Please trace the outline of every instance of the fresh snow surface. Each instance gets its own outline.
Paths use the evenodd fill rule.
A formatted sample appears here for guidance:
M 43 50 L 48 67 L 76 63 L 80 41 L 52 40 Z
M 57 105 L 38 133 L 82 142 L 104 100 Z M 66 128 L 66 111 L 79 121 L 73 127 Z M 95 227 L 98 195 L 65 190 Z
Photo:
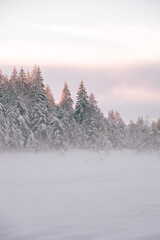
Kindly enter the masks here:
M 127 152 L 122 152 L 100 153 L 76 150 L 63 153 L 53 152 L 49 153 L 3 154 L 0 155 L 0 240 L 107 240 L 160 240 L 160 154 L 139 154 Z

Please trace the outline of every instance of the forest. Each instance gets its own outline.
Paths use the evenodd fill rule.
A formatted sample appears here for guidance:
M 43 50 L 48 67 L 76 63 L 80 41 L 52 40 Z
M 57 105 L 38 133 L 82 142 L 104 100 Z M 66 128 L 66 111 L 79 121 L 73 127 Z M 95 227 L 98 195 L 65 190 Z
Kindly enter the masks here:
M 0 152 L 21 151 L 33 151 L 64 150 L 74 148 L 78 149 L 107 150 L 116 149 L 120 150 L 127 149 L 138 151 L 159 151 L 160 147 L 160 118 L 155 121 L 151 122 L 141 116 L 139 116 L 136 122 L 131 120 L 126 124 L 121 117 L 119 113 L 112 110 L 108 110 L 108 116 L 104 116 L 92 92 L 89 97 L 83 82 L 80 82 L 75 107 L 67 84 L 64 82 L 64 86 L 59 104 L 56 104 L 51 90 L 49 85 L 44 85 L 42 74 L 39 66 L 35 66 L 32 72 L 25 72 L 22 67 L 18 73 L 14 66 L 11 76 L 9 78 L 0 71 Z

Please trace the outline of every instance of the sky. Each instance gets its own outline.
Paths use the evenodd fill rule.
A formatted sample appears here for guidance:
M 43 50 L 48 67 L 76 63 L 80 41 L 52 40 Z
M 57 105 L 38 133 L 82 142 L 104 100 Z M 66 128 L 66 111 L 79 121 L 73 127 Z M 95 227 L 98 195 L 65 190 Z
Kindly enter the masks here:
M 160 0 L 80 0 L 44 0 L 0 0 L 0 27 L 1 31 L 0 44 L 0 69 L 5 73 L 9 75 L 14 65 L 19 69 L 21 65 L 27 70 L 31 70 L 34 65 L 40 65 L 45 83 L 49 83 L 56 101 L 58 102 L 60 98 L 62 89 L 65 81 L 68 83 L 73 99 L 76 103 L 76 94 L 80 80 L 83 80 L 89 94 L 93 92 L 99 104 L 99 106 L 106 116 L 110 109 L 119 111 L 123 119 L 128 122 L 131 118 L 135 121 L 139 115 L 148 116 L 150 120 L 160 117 L 159 109 L 160 107 L 160 13 Z

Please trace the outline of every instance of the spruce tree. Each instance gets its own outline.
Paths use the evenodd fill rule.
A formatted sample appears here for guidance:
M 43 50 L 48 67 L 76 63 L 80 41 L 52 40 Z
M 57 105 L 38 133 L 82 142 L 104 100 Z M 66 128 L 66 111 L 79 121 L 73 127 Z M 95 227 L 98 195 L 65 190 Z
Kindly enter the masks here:
M 49 86 L 49 84 L 47 84 L 45 89 L 46 93 L 46 97 L 48 101 L 50 108 L 54 108 L 55 106 L 55 101 L 51 90 Z
M 16 101 L 18 96 L 17 88 L 17 84 L 18 76 L 16 68 L 14 67 L 10 78 L 9 80 L 7 79 L 5 83 L 5 87 L 4 102 L 5 108 L 11 108 L 9 107 L 14 106 L 16 105 Z
M 77 95 L 77 100 L 75 108 L 74 117 L 75 120 L 79 125 L 81 133 L 79 137 L 79 146 L 82 147 L 86 148 L 88 144 L 87 139 L 87 125 L 89 124 L 90 108 L 89 99 L 86 90 L 82 81 L 81 80 Z
M 152 149 L 157 151 L 158 150 L 160 149 L 160 132 L 158 128 L 158 123 L 157 125 L 158 122 L 153 121 L 151 125 L 152 137 Z
M 117 124 L 114 111 L 112 109 L 110 112 L 109 110 L 108 117 L 106 120 L 107 135 L 111 143 L 113 148 L 118 149 L 122 148 L 120 146 L 120 138 Z
M 23 136 L 21 127 L 19 125 L 19 117 L 20 115 L 19 110 L 16 105 L 14 106 L 13 106 L 7 111 L 8 123 L 9 141 L 9 149 L 13 151 L 14 150 L 23 150 L 24 146 L 24 138 Z
M 156 122 L 156 126 L 160 134 L 160 117 Z
M 137 139 L 136 125 L 131 119 L 127 126 L 127 147 L 132 150 L 135 150 L 136 149 Z
M 83 81 L 81 81 L 78 92 L 77 93 L 77 101 L 76 103 L 74 116 L 77 123 L 81 124 L 86 122 L 88 118 L 89 110 L 90 107 L 87 93 L 83 83 Z
M 5 111 L 4 107 L 2 103 L 0 103 L 0 152 L 4 152 L 8 150 L 9 144 L 8 128 L 8 124 Z
M 73 102 L 67 83 L 65 83 L 64 86 L 62 93 L 61 100 L 59 106 L 58 118 L 60 117 L 61 120 L 65 128 L 65 146 L 69 147 L 73 147 L 81 145 L 80 144 L 79 140 L 80 138 L 80 128 L 74 117 Z
M 28 83 L 24 69 L 21 67 L 18 77 L 17 86 L 18 84 L 18 92 L 20 92 L 20 94 L 24 97 L 22 98 L 26 98 L 26 96 L 28 92 Z
M 105 119 L 97 104 L 97 101 L 96 101 L 93 93 L 91 93 L 89 97 L 89 102 L 90 106 L 89 113 L 89 120 L 87 126 L 87 138 L 90 149 L 91 148 L 96 150 L 105 149 L 103 148 L 108 149 L 111 147 L 111 144 L 107 136 L 106 132 L 107 130 L 105 126 Z
M 29 107 L 30 111 L 29 110 L 30 118 L 31 126 L 30 126 L 33 132 L 35 138 L 39 144 L 37 147 L 37 150 L 41 148 L 42 149 L 47 149 L 48 133 L 48 112 L 49 106 L 46 95 L 45 86 L 44 86 L 40 68 L 35 66 L 32 73 L 29 93 L 30 101 Z
M 136 148 L 139 151 L 146 150 L 150 150 L 151 148 L 152 137 L 151 128 L 150 128 L 148 120 L 144 121 L 143 117 L 138 117 L 136 124 L 137 141 Z
M 3 97 L 5 92 L 5 79 L 4 74 L 3 76 L 1 69 L 0 71 L 0 103 L 4 102 L 3 101 Z
M 61 99 L 60 102 L 60 106 L 66 110 L 67 111 L 69 111 L 73 110 L 73 101 L 71 97 L 71 95 L 67 84 L 65 81 L 64 87 L 62 93 Z
M 54 111 L 51 112 L 49 116 L 50 121 L 49 128 L 49 145 L 51 149 L 55 149 L 58 150 L 65 149 L 67 148 L 66 133 L 66 129 L 62 121 L 62 115 L 59 106 L 56 106 Z
M 119 144 L 119 148 L 122 149 L 127 147 L 127 129 L 126 125 L 122 119 L 119 113 L 116 110 L 115 117 L 116 125 L 118 134 Z

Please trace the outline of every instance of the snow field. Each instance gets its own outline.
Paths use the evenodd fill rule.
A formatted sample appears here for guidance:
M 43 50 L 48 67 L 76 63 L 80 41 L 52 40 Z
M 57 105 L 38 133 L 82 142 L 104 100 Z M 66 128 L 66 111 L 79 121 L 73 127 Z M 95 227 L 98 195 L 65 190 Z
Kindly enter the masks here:
M 1 195 L 0 206 L 0 240 L 48 240 L 52 239 L 57 240 L 128 240 L 160 240 L 160 156 L 157 154 L 137 154 L 129 152 L 113 152 L 109 154 L 103 152 L 100 157 L 98 153 L 78 150 L 64 153 L 53 152 L 36 154 L 32 153 L 6 154 L 0 155 L 0 191 Z

